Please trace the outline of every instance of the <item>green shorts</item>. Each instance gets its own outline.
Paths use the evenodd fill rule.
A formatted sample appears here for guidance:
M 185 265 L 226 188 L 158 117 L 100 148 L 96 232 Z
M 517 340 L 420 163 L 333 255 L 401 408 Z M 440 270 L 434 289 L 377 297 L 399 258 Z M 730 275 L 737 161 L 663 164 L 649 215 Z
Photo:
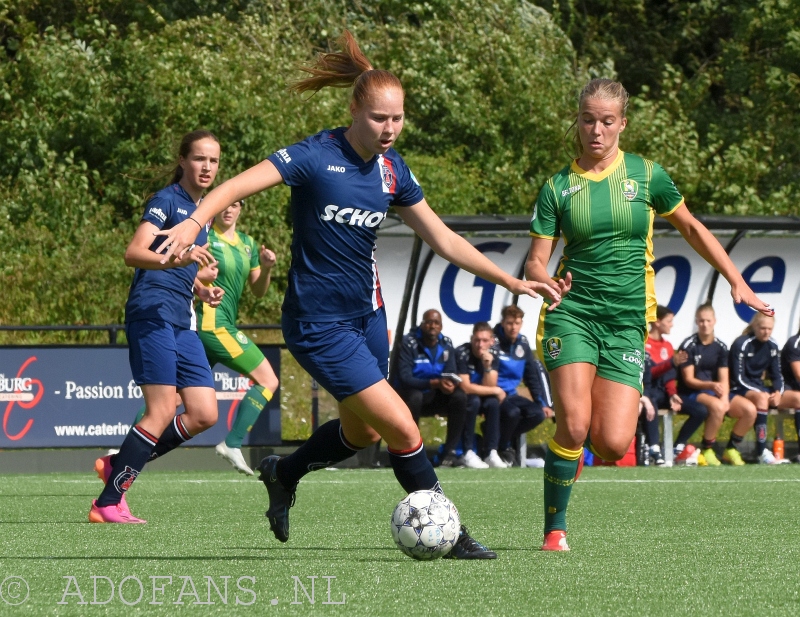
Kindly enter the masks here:
M 563 365 L 581 362 L 591 363 L 597 367 L 597 375 L 606 379 L 631 386 L 641 393 L 644 367 L 644 345 L 647 327 L 613 325 L 601 319 L 590 321 L 570 314 L 557 308 L 548 313 L 543 304 L 537 331 L 537 352 L 549 372 Z
M 265 358 L 259 347 L 244 334 L 233 326 L 216 328 L 212 331 L 198 330 L 198 334 L 206 353 L 209 363 L 212 368 L 216 363 L 220 363 L 229 368 L 242 374 L 249 375 Z

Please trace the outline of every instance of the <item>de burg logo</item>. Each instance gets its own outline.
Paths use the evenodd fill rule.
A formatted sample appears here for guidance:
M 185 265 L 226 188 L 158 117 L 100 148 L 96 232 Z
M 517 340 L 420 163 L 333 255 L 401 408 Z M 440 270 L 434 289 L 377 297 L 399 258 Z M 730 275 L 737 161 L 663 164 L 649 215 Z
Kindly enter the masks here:
M 17 423 L 9 423 L 16 405 L 25 410 L 33 409 L 40 401 L 44 392 L 42 382 L 38 379 L 23 376 L 28 366 L 37 360 L 36 356 L 31 356 L 21 365 L 15 377 L 10 378 L 0 373 L 0 401 L 7 401 L 2 420 L 2 427 L 4 435 L 12 441 L 17 441 L 23 438 L 30 430 L 34 422 L 33 418 L 28 418 L 21 429 L 15 433 L 9 426 Z

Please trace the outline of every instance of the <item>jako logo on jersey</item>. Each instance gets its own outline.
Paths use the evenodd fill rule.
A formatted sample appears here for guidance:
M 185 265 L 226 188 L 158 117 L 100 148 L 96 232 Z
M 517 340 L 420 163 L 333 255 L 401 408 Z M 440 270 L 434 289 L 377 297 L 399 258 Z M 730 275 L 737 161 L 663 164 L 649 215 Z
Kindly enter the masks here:
M 188 215 L 188 213 L 186 210 L 179 208 L 178 207 L 177 212 L 180 214 L 184 215 Z
M 379 168 L 383 185 L 382 188 L 384 193 L 389 193 L 394 194 L 396 187 L 396 177 L 394 173 L 391 161 L 387 160 L 381 155 L 378 159 Z
M 277 150 L 277 153 L 282 159 L 284 163 L 288 163 L 292 160 L 290 156 L 285 148 Z
M 386 216 L 386 213 L 374 212 L 365 210 L 350 208 L 344 208 L 340 209 L 335 205 L 327 205 L 324 212 L 320 217 L 322 221 L 328 221 L 333 220 L 338 223 L 359 226 L 363 226 L 371 228 L 379 226 Z
M 560 354 L 562 350 L 562 342 L 560 338 L 556 337 L 551 337 L 546 341 L 545 346 L 547 352 L 549 356 L 553 359 L 557 359 Z
M 576 186 L 569 187 L 569 188 L 562 191 L 562 197 L 565 197 L 573 194 L 579 191 L 583 188 L 582 185 L 574 185 Z
M 626 179 L 622 181 L 622 191 L 625 198 L 631 201 L 635 198 L 638 192 L 638 183 L 634 180 Z
M 327 170 L 327 171 L 331 171 L 341 173 L 345 173 L 345 167 L 341 166 L 328 165 Z
M 148 213 L 158 218 L 160 221 L 164 222 L 166 219 L 166 214 L 159 208 L 151 208 Z
M 114 480 L 114 485 L 118 492 L 123 493 L 127 491 L 130 487 L 138 475 L 139 472 L 133 469 L 129 466 L 125 466 L 125 469 L 119 474 L 118 474 Z

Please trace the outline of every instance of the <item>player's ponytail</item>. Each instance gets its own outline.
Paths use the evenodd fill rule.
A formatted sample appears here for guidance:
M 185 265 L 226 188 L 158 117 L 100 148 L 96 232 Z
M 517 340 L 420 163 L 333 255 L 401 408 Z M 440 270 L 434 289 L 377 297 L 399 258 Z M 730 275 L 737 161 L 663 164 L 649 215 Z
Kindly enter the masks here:
M 312 64 L 297 67 L 311 76 L 293 82 L 289 87 L 290 91 L 301 93 L 308 91 L 317 92 L 324 87 L 347 88 L 353 86 L 352 98 L 357 105 L 361 105 L 369 96 L 371 92 L 387 88 L 398 88 L 403 91 L 402 86 L 398 78 L 389 71 L 374 69 L 370 61 L 363 53 L 351 33 L 346 29 L 337 41 L 337 45 L 341 51 L 335 52 L 319 53 Z

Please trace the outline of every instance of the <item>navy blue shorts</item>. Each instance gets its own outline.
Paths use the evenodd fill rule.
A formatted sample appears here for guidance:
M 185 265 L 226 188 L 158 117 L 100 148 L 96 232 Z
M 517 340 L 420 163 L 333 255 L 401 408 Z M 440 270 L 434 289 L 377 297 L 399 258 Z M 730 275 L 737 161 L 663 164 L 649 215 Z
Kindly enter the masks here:
M 365 316 L 336 322 L 309 322 L 296 320 L 284 315 L 282 319 L 282 330 L 287 347 L 302 368 L 339 402 L 387 378 L 388 374 L 389 344 L 385 309 L 381 308 Z
M 171 385 L 180 390 L 186 387 L 215 387 L 211 371 L 204 349 L 196 331 L 178 327 L 168 322 L 157 320 L 139 320 L 126 324 L 126 333 L 129 343 L 129 359 L 134 381 L 138 385 Z
M 743 387 L 732 387 L 730 391 L 729 399 L 732 400 L 734 396 L 739 396 L 746 397 L 746 394 L 751 390 L 747 388 Z M 760 391 L 765 392 L 769 392 L 768 388 L 760 386 Z
M 707 394 L 710 396 L 715 397 L 717 396 L 713 390 L 701 390 L 686 394 L 679 394 L 680 398 L 684 401 L 697 402 L 697 398 L 699 394 Z

